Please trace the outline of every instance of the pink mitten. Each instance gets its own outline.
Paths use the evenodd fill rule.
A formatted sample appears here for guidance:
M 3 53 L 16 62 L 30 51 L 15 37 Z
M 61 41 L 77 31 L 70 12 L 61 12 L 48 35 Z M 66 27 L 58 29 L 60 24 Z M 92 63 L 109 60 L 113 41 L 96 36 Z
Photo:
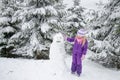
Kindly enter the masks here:
M 85 59 L 85 55 L 82 55 L 81 60 L 84 60 Z

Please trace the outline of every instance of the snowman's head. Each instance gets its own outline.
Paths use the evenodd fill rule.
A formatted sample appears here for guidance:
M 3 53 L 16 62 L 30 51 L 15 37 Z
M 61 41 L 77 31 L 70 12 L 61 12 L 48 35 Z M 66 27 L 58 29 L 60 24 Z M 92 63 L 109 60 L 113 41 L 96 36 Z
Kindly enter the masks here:
M 58 43 L 63 43 L 64 41 L 63 35 L 60 33 L 58 33 L 54 36 L 53 41 L 53 42 Z

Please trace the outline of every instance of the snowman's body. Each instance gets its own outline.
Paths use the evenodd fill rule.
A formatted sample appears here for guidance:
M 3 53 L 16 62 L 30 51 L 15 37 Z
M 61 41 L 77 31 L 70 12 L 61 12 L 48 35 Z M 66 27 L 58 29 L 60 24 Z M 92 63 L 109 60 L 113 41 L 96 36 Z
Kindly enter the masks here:
M 65 54 L 64 41 L 64 39 L 61 33 L 59 33 L 55 35 L 53 39 L 53 41 L 50 48 L 50 60 L 56 61 L 56 60 L 60 61 L 64 59 L 63 58 Z
M 61 33 L 59 33 L 54 36 L 53 41 L 50 48 L 50 62 L 52 63 L 51 66 L 54 66 L 54 69 L 57 74 L 63 74 L 64 68 L 65 70 L 64 66 L 64 62 L 65 52 L 64 43 L 64 39 Z M 61 71 L 58 71 L 59 70 Z

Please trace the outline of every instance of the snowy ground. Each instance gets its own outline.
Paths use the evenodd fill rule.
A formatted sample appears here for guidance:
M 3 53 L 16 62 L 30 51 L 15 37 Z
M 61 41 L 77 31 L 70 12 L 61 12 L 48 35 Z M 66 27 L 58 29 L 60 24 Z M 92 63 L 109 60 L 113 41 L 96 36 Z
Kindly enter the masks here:
M 61 66 L 66 66 L 65 69 L 66 70 L 61 70 L 58 65 L 60 65 L 59 63 L 57 64 L 51 64 L 50 60 L 34 60 L 18 59 L 14 59 L 0 58 L 0 80 L 120 80 L 120 71 L 116 71 L 112 70 L 102 67 L 102 66 L 90 61 L 91 60 L 86 59 L 84 60 L 83 65 L 83 75 L 82 73 L 81 77 L 77 77 L 76 75 L 72 75 L 70 72 L 71 58 L 71 56 L 67 56 L 65 60 L 66 64 Z M 87 52 L 90 54 L 90 51 Z
M 61 54 L 59 53 L 65 53 L 63 49 L 62 51 L 62 47 L 64 50 L 63 44 L 61 39 L 59 39 L 55 41 L 51 44 L 50 54 L 52 59 L 50 60 L 35 60 L 29 59 L 31 60 L 25 59 L 20 59 L 4 58 L 0 58 L 0 80 L 120 80 L 120 71 L 110 70 L 112 69 L 105 68 L 102 66 L 89 60 L 88 58 L 92 53 L 92 52 L 88 50 L 86 58 L 83 62 L 83 72 L 81 76 L 79 77 L 78 77 L 75 75 L 71 74 L 70 70 L 71 62 L 71 56 L 64 54 L 59 55 Z

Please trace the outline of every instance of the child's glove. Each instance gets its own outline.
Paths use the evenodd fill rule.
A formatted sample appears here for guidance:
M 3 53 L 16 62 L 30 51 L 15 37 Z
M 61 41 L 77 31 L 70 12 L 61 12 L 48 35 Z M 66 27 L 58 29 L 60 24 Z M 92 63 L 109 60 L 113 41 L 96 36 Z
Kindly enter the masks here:
M 81 58 L 81 60 L 84 60 L 85 59 L 85 55 L 83 54 Z

